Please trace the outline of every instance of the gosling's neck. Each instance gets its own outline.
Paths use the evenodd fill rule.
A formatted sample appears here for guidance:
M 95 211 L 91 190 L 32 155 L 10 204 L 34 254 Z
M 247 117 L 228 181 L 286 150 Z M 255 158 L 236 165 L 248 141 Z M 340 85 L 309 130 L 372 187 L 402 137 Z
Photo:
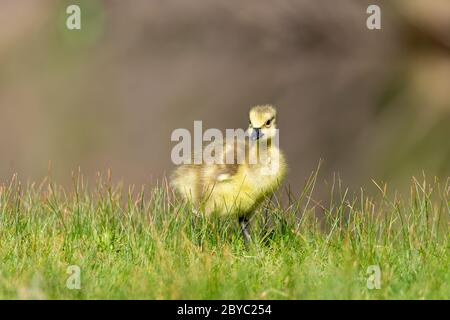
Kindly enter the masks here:
M 273 154 L 277 152 L 277 147 L 273 143 L 272 138 L 268 138 L 263 141 L 256 141 L 250 144 L 250 148 L 249 151 L 250 155 L 254 156 L 253 162 L 250 156 L 250 164 L 262 165 L 266 165 L 270 163 Z

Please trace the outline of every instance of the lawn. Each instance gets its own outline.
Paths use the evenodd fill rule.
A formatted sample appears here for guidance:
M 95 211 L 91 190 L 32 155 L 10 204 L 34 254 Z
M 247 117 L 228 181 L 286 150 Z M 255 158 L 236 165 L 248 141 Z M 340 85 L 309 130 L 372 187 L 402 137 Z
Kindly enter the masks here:
M 0 186 L 0 298 L 5 299 L 382 299 L 450 299 L 449 219 L 450 215 L 450 181 L 418 181 L 412 178 L 410 192 L 402 195 L 390 190 L 384 185 L 374 182 L 377 191 L 369 195 L 362 191 L 352 193 L 337 181 L 330 186 L 328 199 L 314 199 L 314 188 L 318 188 L 315 173 L 306 182 L 303 190 L 297 194 L 290 193 L 284 203 L 275 196 L 256 213 L 251 223 L 252 242 L 247 248 L 242 240 L 236 217 L 205 217 L 200 213 L 193 213 L 191 206 L 177 200 L 164 182 L 148 190 L 134 190 L 100 179 L 89 186 L 80 175 L 73 176 L 73 187 L 65 190 L 48 179 L 41 183 L 24 185 L 16 178 Z

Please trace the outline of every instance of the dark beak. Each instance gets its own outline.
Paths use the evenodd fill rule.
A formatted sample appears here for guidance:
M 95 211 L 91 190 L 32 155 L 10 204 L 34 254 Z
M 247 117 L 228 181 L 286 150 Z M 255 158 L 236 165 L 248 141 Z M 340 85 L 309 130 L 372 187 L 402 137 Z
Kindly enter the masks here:
M 263 133 L 261 132 L 261 128 L 253 128 L 253 130 L 251 134 L 250 138 L 252 141 L 256 141 L 257 140 L 263 136 Z

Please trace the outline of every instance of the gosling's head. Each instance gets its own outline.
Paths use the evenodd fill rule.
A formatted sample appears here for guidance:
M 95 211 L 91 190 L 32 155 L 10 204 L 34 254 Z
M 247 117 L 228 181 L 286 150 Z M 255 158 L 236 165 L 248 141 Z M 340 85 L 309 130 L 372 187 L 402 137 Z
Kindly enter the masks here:
M 261 106 L 256 106 L 252 108 L 249 113 L 249 125 L 248 132 L 250 139 L 254 141 L 256 140 L 269 139 L 273 138 L 276 134 L 276 111 L 274 107 L 270 105 L 263 105 Z

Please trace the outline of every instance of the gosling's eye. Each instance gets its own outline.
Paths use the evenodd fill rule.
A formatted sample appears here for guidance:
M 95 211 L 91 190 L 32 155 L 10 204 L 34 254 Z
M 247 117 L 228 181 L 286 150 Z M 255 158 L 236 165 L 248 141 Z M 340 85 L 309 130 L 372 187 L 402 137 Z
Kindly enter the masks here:
M 250 120 L 249 121 L 249 126 L 252 127 L 252 124 Z
M 270 119 L 266 121 L 265 126 L 267 126 L 267 127 L 271 125 L 271 119 Z

